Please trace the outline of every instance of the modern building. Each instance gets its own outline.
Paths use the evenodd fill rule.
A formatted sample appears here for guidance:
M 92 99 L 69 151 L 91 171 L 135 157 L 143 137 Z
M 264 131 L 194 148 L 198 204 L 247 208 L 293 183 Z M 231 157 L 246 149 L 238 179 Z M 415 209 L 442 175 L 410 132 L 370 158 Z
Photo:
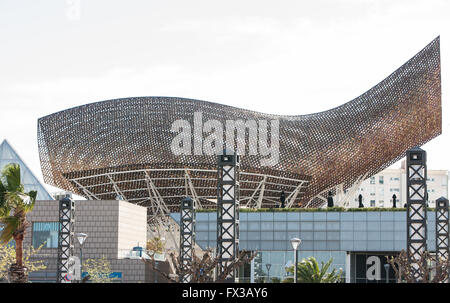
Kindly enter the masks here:
M 297 237 L 302 240 L 299 250 L 299 260 L 313 256 L 320 262 L 327 262 L 331 257 L 333 261 L 330 269 L 342 270 L 345 283 L 385 283 L 386 275 L 384 267 L 387 256 L 395 256 L 406 247 L 406 212 L 402 210 L 373 211 L 367 208 L 362 211 L 314 211 L 277 209 L 270 211 L 247 210 L 240 213 L 240 232 L 239 249 L 258 252 L 256 258 L 248 265 L 241 267 L 239 274 L 239 282 L 259 282 L 275 278 L 282 280 L 290 276 L 285 269 L 293 265 L 294 255 L 289 239 Z M 83 260 L 100 258 L 104 256 L 109 260 L 114 277 L 118 278 L 117 282 L 150 283 L 167 281 L 164 277 L 150 270 L 133 252 L 133 247 L 145 245 L 147 238 L 147 208 L 122 201 L 83 201 L 75 202 L 75 232 L 83 232 L 89 234 L 83 248 Z M 56 268 L 58 225 L 58 201 L 38 201 L 35 208 L 27 217 L 32 224 L 25 239 L 25 247 L 32 245 L 36 247 L 45 242 L 45 246 L 35 258 L 47 262 L 47 270 L 31 273 L 30 282 L 54 282 L 56 278 Z M 195 234 L 196 244 L 203 250 L 216 248 L 217 230 L 217 212 L 200 212 L 196 213 Z M 427 220 L 427 243 L 429 251 L 435 251 L 435 211 L 428 211 Z M 170 269 L 168 262 L 160 262 L 160 268 L 169 273 Z M 395 282 L 395 274 L 391 268 L 389 275 L 390 282 Z M 179 223 L 180 213 L 172 213 L 171 217 Z M 79 244 L 75 241 L 75 255 L 79 256 Z
M 406 202 L 406 175 L 405 162 L 403 161 L 400 168 L 396 169 L 386 169 L 364 181 L 358 189 L 354 196 L 354 199 L 350 200 L 349 207 L 359 207 L 358 197 L 360 193 L 363 197 L 363 203 L 365 207 L 387 207 L 389 208 L 393 206 L 393 195 L 396 194 L 397 204 L 396 202 L 397 207 L 403 207 Z M 449 172 L 446 170 L 433 170 L 427 169 L 427 186 L 429 206 L 434 208 L 436 199 L 443 197 L 448 198 L 448 190 Z
M 86 233 L 88 237 L 83 246 L 83 261 L 105 257 L 110 263 L 113 277 L 117 278 L 117 282 L 135 282 L 154 282 L 156 276 L 133 251 L 134 247 L 146 247 L 147 235 L 147 208 L 122 201 L 115 200 L 103 201 L 75 201 L 75 233 Z M 44 244 L 39 254 L 34 257 L 35 260 L 43 260 L 47 266 L 46 270 L 30 273 L 30 282 L 56 282 L 56 276 L 59 220 L 59 202 L 52 200 L 47 201 L 37 201 L 33 211 L 27 215 L 27 220 L 31 222 L 31 226 L 27 231 L 24 243 L 25 248 L 32 246 L 36 248 Z M 80 247 L 78 241 L 74 239 L 74 255 L 80 256 Z M 159 281 L 166 281 L 163 277 L 158 274 Z
M 361 211 L 303 211 L 297 208 L 297 211 L 246 211 L 240 213 L 240 235 L 239 250 L 257 251 L 258 255 L 248 267 L 240 269 L 240 282 L 256 282 L 269 277 L 282 280 L 288 276 L 285 268 L 292 265 L 294 260 L 294 254 L 289 240 L 298 236 L 302 241 L 299 250 L 299 260 L 312 256 L 320 262 L 326 262 L 333 257 L 332 269 L 343 270 L 346 282 L 357 283 L 385 283 L 386 275 L 384 267 L 386 263 L 386 256 L 396 256 L 402 249 L 406 250 L 406 211 L 372 211 L 368 209 Z M 198 212 L 196 216 L 195 236 L 197 244 L 204 249 L 212 249 L 216 248 L 217 230 L 217 212 Z M 427 243 L 429 251 L 434 251 L 436 246 L 435 233 L 435 215 L 434 211 L 429 211 L 427 223 L 428 228 Z M 391 267 L 389 276 L 390 282 L 395 282 L 395 275 Z M 172 213 L 172 217 L 179 223 L 179 213 Z M 267 270 L 266 264 L 270 264 L 270 271 Z
M 423 144 L 442 133 L 440 42 L 438 37 L 388 77 L 360 96 L 338 107 L 319 113 L 293 116 L 266 114 L 205 101 L 167 97 L 135 97 L 97 102 L 69 109 L 43 117 L 38 120 L 38 143 L 44 182 L 85 197 L 90 200 L 108 200 L 120 197 L 128 201 L 157 208 L 162 202 L 172 211 L 178 211 L 180 199 L 190 194 L 198 204 L 206 208 L 215 206 L 217 180 L 216 171 L 216 155 L 226 148 L 234 149 L 241 155 L 240 192 L 242 203 L 252 207 L 272 207 L 278 203 L 281 192 L 285 191 L 287 207 L 317 207 L 326 203 L 326 195 L 338 187 L 348 188 L 358 181 L 373 176 L 405 156 L 406 150 Z

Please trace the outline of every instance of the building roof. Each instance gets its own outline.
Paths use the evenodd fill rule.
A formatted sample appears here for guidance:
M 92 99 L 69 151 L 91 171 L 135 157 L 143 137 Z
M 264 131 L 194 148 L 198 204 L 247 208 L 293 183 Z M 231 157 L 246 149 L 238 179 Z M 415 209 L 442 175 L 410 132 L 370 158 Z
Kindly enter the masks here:
M 6 139 L 0 144 L 0 169 L 2 169 L 8 164 L 12 163 L 16 163 L 20 165 L 21 175 L 21 179 L 27 192 L 33 190 L 37 191 L 37 200 L 53 200 L 52 196 L 48 192 L 39 180 L 37 179 L 33 173 L 18 154 Z

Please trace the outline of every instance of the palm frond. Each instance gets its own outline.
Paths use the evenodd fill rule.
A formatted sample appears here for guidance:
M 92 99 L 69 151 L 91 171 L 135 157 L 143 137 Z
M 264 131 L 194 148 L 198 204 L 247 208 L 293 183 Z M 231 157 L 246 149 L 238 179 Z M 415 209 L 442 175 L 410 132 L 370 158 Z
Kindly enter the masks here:
M 13 163 L 6 165 L 2 172 L 2 176 L 5 178 L 6 182 L 6 190 L 9 192 L 23 192 L 24 188 L 23 184 L 21 184 L 20 173 L 20 168 L 19 164 Z
M 14 232 L 19 228 L 20 224 L 20 218 L 13 216 L 6 216 L 8 217 L 4 217 L 0 218 L 0 223 L 2 224 L 3 228 L 3 229 L 0 233 L 0 243 L 5 244 L 12 240 Z
M 5 203 L 5 199 L 4 195 L 6 192 L 7 191 L 6 188 L 1 179 L 0 180 L 0 208 L 2 208 L 3 207 Z

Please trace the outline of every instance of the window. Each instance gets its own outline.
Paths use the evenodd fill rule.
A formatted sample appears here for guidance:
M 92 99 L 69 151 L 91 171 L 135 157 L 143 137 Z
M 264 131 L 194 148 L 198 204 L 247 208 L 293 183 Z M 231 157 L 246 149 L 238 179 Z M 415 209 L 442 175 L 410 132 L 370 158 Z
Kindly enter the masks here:
M 392 188 L 391 187 L 390 192 L 399 192 L 400 191 L 399 188 Z
M 379 205 L 380 207 L 384 207 L 384 200 L 379 200 Z
M 383 176 L 379 176 L 379 184 L 384 184 L 384 177 Z
M 45 242 L 44 248 L 58 248 L 58 240 L 59 222 L 34 222 L 32 228 L 32 244 L 35 249 Z
M 375 207 L 375 200 L 370 200 L 370 207 Z
M 399 181 L 399 178 L 397 177 L 391 177 L 390 180 L 393 181 Z
M 370 184 L 375 184 L 375 177 L 373 176 L 374 177 L 370 177 Z

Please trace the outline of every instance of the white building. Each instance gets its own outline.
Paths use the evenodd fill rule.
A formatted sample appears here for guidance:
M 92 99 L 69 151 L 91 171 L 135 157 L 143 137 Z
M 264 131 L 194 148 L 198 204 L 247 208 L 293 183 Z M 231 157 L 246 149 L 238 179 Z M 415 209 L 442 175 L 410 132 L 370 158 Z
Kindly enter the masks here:
M 392 202 L 393 195 L 395 194 L 397 198 L 397 207 L 403 207 L 406 202 L 406 178 L 405 161 L 403 161 L 400 168 L 396 169 L 386 169 L 364 181 L 359 188 L 354 197 L 349 203 L 349 207 L 358 207 L 358 197 L 360 193 L 363 197 L 363 201 L 364 207 L 392 207 L 393 203 Z M 435 201 L 442 196 L 448 198 L 448 192 L 449 172 L 446 170 L 433 170 L 427 169 L 427 188 L 429 200 L 429 207 L 435 207 Z

